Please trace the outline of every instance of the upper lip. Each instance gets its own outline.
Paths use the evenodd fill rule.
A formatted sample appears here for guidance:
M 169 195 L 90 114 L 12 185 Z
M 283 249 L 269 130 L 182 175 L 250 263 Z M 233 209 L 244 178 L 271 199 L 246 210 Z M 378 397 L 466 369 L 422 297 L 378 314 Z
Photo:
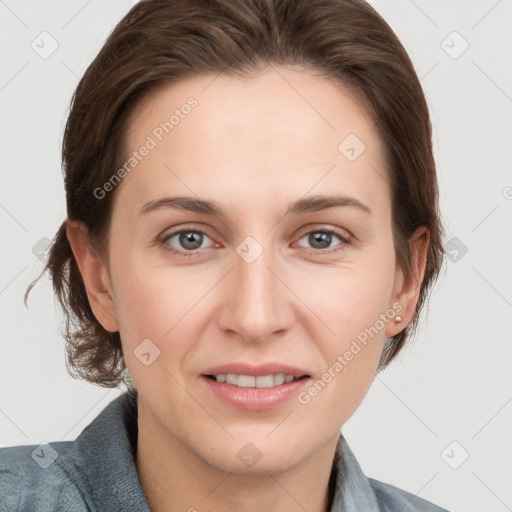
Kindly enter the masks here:
M 202 373 L 205 375 L 231 374 L 255 376 L 262 376 L 274 374 L 279 374 L 292 375 L 297 378 L 309 375 L 307 371 L 299 368 L 275 362 L 271 362 L 257 365 L 241 362 L 237 363 L 229 363 L 209 368 Z

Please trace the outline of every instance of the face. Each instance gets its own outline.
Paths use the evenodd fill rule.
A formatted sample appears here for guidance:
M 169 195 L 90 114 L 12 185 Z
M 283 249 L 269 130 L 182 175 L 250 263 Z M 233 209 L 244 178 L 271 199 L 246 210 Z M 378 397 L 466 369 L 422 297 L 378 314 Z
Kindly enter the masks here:
M 164 88 L 151 95 L 133 116 L 128 138 L 130 152 L 137 151 L 136 162 L 117 187 L 109 241 L 108 283 L 113 301 L 112 315 L 120 331 L 126 363 L 139 395 L 140 421 L 213 467 L 236 473 L 278 471 L 300 464 L 338 436 L 339 429 L 360 404 L 374 377 L 386 338 L 399 331 L 391 318 L 403 306 L 396 304 L 401 273 L 396 269 L 392 234 L 391 193 L 386 177 L 381 144 L 372 121 L 345 88 L 297 68 L 270 68 L 252 78 L 201 76 Z M 241 462 L 248 455 L 262 458 L 252 467 Z

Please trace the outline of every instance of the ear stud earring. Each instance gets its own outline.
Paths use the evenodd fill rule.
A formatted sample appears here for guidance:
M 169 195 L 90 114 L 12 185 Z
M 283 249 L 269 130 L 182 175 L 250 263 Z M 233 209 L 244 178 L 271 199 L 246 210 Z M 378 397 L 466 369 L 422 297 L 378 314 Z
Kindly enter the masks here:
M 402 317 L 400 316 L 395 316 L 395 322 L 398 323 L 402 321 Z

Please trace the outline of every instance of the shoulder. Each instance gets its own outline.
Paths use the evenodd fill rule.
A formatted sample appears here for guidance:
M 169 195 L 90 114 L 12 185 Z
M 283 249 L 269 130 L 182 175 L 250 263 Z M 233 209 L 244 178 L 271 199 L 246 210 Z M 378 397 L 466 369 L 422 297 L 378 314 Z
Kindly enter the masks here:
M 0 505 L 0 512 L 12 512 L 20 510 L 37 510 L 38 512 L 71 510 L 79 512 L 91 511 L 83 492 L 85 482 L 81 481 L 84 477 L 80 469 L 80 462 L 76 457 L 74 442 L 70 441 L 61 441 L 47 444 L 19 446 L 0 448 L 0 495 L 2 499 Z
M 390 512 L 398 510 L 402 512 L 449 512 L 445 509 L 440 507 L 413 494 L 386 483 L 371 478 L 367 478 L 376 496 L 379 507 L 382 512 Z

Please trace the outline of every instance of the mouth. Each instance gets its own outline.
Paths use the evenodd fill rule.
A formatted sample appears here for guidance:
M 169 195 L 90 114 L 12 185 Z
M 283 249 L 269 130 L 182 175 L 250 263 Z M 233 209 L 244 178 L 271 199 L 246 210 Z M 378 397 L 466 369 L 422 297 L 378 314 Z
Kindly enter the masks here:
M 216 398 L 230 407 L 252 411 L 260 411 L 278 408 L 290 400 L 306 387 L 311 378 L 311 374 L 304 370 L 279 363 L 269 363 L 257 366 L 246 363 L 233 363 L 207 369 L 201 376 L 208 396 Z

